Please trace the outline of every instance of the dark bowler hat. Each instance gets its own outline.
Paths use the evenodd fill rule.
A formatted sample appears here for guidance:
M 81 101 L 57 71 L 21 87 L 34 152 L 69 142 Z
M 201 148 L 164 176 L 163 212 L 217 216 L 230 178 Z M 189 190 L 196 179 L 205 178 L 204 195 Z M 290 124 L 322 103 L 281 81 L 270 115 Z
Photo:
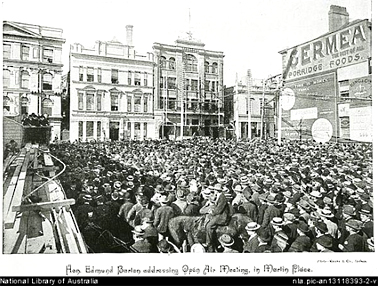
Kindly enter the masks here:
M 331 248 L 332 246 L 332 238 L 328 236 L 324 235 L 320 236 L 316 241 L 316 243 L 317 243 L 326 248 Z
M 309 232 L 309 226 L 304 221 L 300 220 L 298 225 L 298 229 L 305 233 Z
M 270 236 L 268 230 L 264 229 L 263 228 L 260 232 L 258 237 L 263 241 L 265 242 L 269 242 L 270 240 Z
M 356 230 L 361 230 L 362 226 L 362 222 L 358 220 L 352 219 L 351 219 L 346 222 L 346 226 L 348 226 Z
M 322 221 L 316 221 L 314 225 L 315 225 L 315 227 L 321 231 L 321 232 L 326 233 L 328 232 L 328 228 L 326 224 Z

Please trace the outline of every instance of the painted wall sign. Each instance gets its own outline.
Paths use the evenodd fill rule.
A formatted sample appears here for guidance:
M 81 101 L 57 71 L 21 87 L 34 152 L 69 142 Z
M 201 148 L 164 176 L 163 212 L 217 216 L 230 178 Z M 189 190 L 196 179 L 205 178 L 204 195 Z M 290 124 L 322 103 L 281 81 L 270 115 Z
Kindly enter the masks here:
M 282 58 L 285 69 L 286 80 L 288 81 L 310 75 L 314 75 L 318 73 L 358 63 L 367 60 L 371 55 L 371 29 L 367 20 L 364 20 L 337 31 L 325 35 L 321 37 L 288 50 L 284 53 Z
M 284 138 L 296 140 L 303 138 L 310 139 L 313 137 L 312 130 L 313 123 L 319 118 L 327 119 L 332 124 L 332 135 L 336 137 L 337 124 L 335 123 L 336 104 L 335 73 L 331 73 L 325 75 L 312 77 L 308 79 L 304 79 L 293 82 L 286 83 L 286 87 L 291 89 L 295 95 L 295 102 L 293 106 L 290 110 L 282 110 L 282 137 Z

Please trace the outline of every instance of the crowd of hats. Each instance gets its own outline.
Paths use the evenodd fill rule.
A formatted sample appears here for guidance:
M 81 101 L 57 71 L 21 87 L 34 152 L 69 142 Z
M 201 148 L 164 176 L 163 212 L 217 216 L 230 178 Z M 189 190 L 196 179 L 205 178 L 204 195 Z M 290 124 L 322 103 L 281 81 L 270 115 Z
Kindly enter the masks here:
M 32 126 L 36 127 L 43 126 L 48 126 L 49 124 L 48 120 L 47 119 L 44 115 L 37 115 L 34 113 L 33 113 L 29 115 L 25 115 L 22 119 L 22 124 L 25 126 Z
M 279 217 L 269 221 L 268 232 L 262 232 L 261 237 L 272 241 L 274 237 L 280 240 L 285 238 L 269 230 L 274 224 L 295 224 L 296 228 L 306 234 L 314 232 L 316 227 L 325 233 L 329 232 L 324 221 L 329 219 L 336 225 L 340 234 L 347 227 L 363 232 L 365 222 L 373 220 L 373 180 L 372 145 L 367 143 L 317 143 L 312 141 L 296 142 L 283 142 L 280 146 L 274 140 L 237 142 L 223 139 L 213 139 L 194 138 L 190 140 L 178 141 L 158 140 L 103 142 L 62 142 L 50 146 L 51 152 L 66 164 L 65 174 L 60 178 L 68 196 L 75 198 L 78 205 L 86 199 L 119 202 L 120 206 L 126 200 L 136 202 L 137 197 L 142 198 L 151 209 L 152 204 L 151 200 L 156 193 L 165 194 L 172 194 L 173 198 L 185 200 L 187 204 L 201 204 L 206 196 L 215 191 L 223 192 L 236 213 L 240 210 L 239 206 L 245 201 L 254 201 L 258 208 L 258 217 L 254 218 L 260 227 L 264 218 L 263 206 L 277 206 L 280 210 Z M 373 245 L 374 239 L 370 232 L 367 236 L 369 245 Z M 172 203 L 172 196 L 162 196 L 167 204 Z M 327 239 L 321 239 L 321 244 L 328 245 Z M 248 230 L 253 230 L 257 226 L 247 225 Z M 228 245 L 230 241 L 223 237 L 222 242 Z M 246 185 L 251 190 L 245 193 Z

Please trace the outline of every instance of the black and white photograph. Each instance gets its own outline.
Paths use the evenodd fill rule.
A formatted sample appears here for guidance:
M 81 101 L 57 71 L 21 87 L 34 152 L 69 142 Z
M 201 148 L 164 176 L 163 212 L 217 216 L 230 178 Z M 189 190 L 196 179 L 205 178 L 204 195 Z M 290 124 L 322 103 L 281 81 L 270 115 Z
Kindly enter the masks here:
M 195 277 L 212 276 L 253 278 L 258 277 L 308 277 L 289 282 L 293 284 L 377 284 L 377 258 L 374 241 L 373 142 L 374 126 L 372 68 L 372 24 L 373 0 L 228 0 L 92 1 L 2 0 L 0 14 L 2 21 L 2 88 L 3 92 L 2 139 L 3 152 L 2 165 L 0 284 L 16 285 L 23 284 L 101 284 L 96 278 L 107 277 Z M 337 281 L 338 277 L 350 277 L 350 281 Z

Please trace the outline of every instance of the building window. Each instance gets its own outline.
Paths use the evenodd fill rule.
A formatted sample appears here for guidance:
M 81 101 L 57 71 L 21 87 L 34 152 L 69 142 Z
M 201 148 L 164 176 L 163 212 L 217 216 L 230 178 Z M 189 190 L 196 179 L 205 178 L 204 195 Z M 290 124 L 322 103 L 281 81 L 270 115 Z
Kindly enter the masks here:
M 205 82 L 205 91 L 209 91 L 210 89 L 210 82 L 211 81 L 207 80 Z
M 53 103 L 51 99 L 47 98 L 45 98 L 42 102 L 42 114 L 50 116 L 52 116 L 52 111 Z
M 144 74 L 144 86 L 148 86 L 148 75 L 146 71 Z
M 141 79 L 140 72 L 135 72 L 134 77 L 134 85 L 139 86 L 141 85 Z
M 198 80 L 196 80 L 192 79 L 191 82 L 191 90 L 193 91 L 197 91 L 198 89 Z
M 209 66 L 209 62 L 205 61 L 204 68 L 205 66 L 205 73 L 209 73 L 210 71 Z
M 132 104 L 131 105 L 132 98 L 133 97 L 129 96 L 127 98 L 127 112 L 131 112 L 131 108 Z
M 39 49 L 36 47 L 34 47 L 33 50 L 33 58 L 35 59 L 39 58 Z
M 111 94 L 111 111 L 118 111 L 119 104 L 118 99 L 118 94 Z
M 169 103 L 167 104 L 169 104 L 168 108 L 171 110 L 175 110 L 176 108 L 176 103 L 175 99 L 169 99 Z
M 10 83 L 10 71 L 6 69 L 3 69 L 3 86 L 5 87 L 9 87 Z
M 26 60 L 25 61 L 29 60 L 29 58 L 30 48 L 27 46 L 22 46 L 22 60 Z
M 192 119 L 192 125 L 199 125 L 199 120 L 197 119 Z
M 132 72 L 130 71 L 128 71 L 128 85 L 132 85 Z
M 162 90 L 164 87 L 164 79 L 161 75 L 159 85 Z
M 111 83 L 116 84 L 118 84 L 118 70 L 116 69 L 112 69 L 111 72 Z
M 148 112 L 148 97 L 146 97 L 148 96 L 144 97 L 144 103 L 143 106 L 144 104 L 143 110 L 144 112 Z
M 21 115 L 27 115 L 28 113 L 28 98 L 24 96 L 21 99 Z
M 190 79 L 185 79 L 185 85 L 184 90 L 189 90 L 190 88 Z
M 92 67 L 87 67 L 87 82 L 94 82 L 94 68 Z
M 186 57 L 185 68 L 186 71 L 191 71 L 196 72 L 197 70 L 197 61 L 196 57 L 190 54 L 189 53 Z
M 161 56 L 160 59 L 160 67 L 162 68 L 166 68 L 166 58 L 163 56 Z
M 3 96 L 3 110 L 9 112 L 10 110 L 11 101 L 10 97 L 6 95 L 7 96 Z
M 86 135 L 87 139 L 89 137 L 93 137 L 94 135 L 94 122 L 92 121 L 87 121 L 86 124 Z
M 211 91 L 215 91 L 216 83 L 217 82 L 213 81 L 211 82 L 212 88 L 211 86 Z
M 3 44 L 3 58 L 6 59 L 10 59 L 11 57 L 11 45 L 9 44 Z
M 81 65 L 79 68 L 79 81 L 83 81 L 83 68 Z
M 52 75 L 49 73 L 45 73 L 43 76 L 43 90 L 52 90 Z
M 78 110 L 83 110 L 84 106 L 83 108 L 83 93 L 78 93 Z
M 97 79 L 98 83 L 101 83 L 102 81 L 102 69 L 100 68 L 98 68 L 97 73 Z
M 28 72 L 26 71 L 22 71 L 21 74 L 21 88 L 29 89 L 27 88 L 29 88 L 29 84 L 30 76 Z
M 78 128 L 78 136 L 81 140 L 83 137 L 83 122 L 81 121 L 79 121 Z
M 100 139 L 101 137 L 101 121 L 97 121 L 97 139 Z
M 98 93 L 97 96 L 97 111 L 101 111 L 101 105 L 102 97 L 101 93 Z
M 53 61 L 53 49 L 48 48 L 44 48 L 43 51 L 43 62 L 50 63 L 54 62 Z
M 94 110 L 94 94 L 92 93 L 87 93 L 86 96 L 86 110 Z
M 141 97 L 137 96 L 139 97 L 135 97 L 134 100 L 134 112 L 141 112 Z
M 168 89 L 175 89 L 176 87 L 176 78 L 170 77 L 168 77 Z
M 135 122 L 137 123 L 134 123 L 134 137 L 135 139 L 139 139 L 141 138 L 140 136 L 141 124 L 139 122 Z
M 144 124 L 144 138 L 147 138 L 147 123 L 146 122 L 142 124 Z
M 169 60 L 169 69 L 171 70 L 175 70 L 176 63 L 175 62 L 175 58 L 171 57 Z
M 217 63 L 213 63 L 212 66 L 212 73 L 217 74 L 218 72 L 218 64 Z

